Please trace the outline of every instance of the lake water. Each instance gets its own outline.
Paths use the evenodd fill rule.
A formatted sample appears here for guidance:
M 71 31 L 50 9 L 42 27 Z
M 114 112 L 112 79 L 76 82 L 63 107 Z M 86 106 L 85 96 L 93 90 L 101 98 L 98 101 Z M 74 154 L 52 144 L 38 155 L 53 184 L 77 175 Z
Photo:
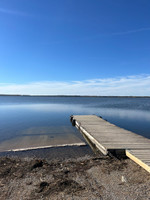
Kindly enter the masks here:
M 70 120 L 70 115 L 87 114 L 95 114 L 101 116 L 108 121 L 126 129 L 134 132 L 144 136 L 150 139 L 150 98 L 112 98 L 104 97 L 106 98 L 98 97 L 42 97 L 4 96 L 0 96 L 0 152 L 13 149 L 19 149 L 40 147 L 70 144 L 79 144 L 85 141 L 77 129 L 71 125 Z

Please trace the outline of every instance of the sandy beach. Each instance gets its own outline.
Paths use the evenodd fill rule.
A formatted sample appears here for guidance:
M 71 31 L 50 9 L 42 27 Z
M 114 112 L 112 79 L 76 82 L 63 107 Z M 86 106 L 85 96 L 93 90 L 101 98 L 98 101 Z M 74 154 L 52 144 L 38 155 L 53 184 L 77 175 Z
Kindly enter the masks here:
M 150 199 L 150 174 L 140 167 L 128 159 L 122 159 L 120 160 L 112 157 L 104 156 L 100 154 L 94 155 L 88 146 L 74 147 L 64 147 L 41 149 L 18 152 L 6 153 L 0 154 L 0 200 L 21 200 L 41 199 L 45 200 L 52 199 L 77 200 L 75 199 L 92 200 L 133 200 L 146 200 Z

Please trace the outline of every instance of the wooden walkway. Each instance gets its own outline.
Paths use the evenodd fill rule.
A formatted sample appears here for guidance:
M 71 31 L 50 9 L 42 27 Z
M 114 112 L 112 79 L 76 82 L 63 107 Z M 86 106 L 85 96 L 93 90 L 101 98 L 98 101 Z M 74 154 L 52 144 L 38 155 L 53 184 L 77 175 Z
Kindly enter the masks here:
M 132 132 L 116 126 L 116 125 L 110 123 L 95 115 L 73 115 L 75 116 L 71 116 L 71 120 L 72 124 L 76 126 L 88 140 L 89 141 L 99 150 L 105 155 L 106 155 L 110 152 L 116 152 L 116 153 L 124 151 L 125 154 L 134 161 L 145 169 L 150 172 L 150 139 L 148 139 Z

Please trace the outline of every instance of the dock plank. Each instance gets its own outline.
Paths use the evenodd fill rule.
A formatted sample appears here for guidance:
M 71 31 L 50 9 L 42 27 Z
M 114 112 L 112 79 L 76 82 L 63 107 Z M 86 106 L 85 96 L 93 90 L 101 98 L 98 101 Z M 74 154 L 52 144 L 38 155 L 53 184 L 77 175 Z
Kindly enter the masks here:
M 145 150 L 137 149 L 139 150 L 135 149 L 137 150 L 126 150 L 126 153 L 127 157 L 128 157 L 138 164 L 142 167 L 149 172 L 150 172 L 150 149 L 146 151 Z

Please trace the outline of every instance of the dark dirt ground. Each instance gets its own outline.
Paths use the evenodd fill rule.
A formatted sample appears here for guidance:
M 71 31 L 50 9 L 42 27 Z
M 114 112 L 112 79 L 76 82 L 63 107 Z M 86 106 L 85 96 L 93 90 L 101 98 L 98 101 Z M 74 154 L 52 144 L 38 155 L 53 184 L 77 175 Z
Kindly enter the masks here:
M 49 155 L 49 159 L 43 158 L 44 152 L 43 149 L 41 155 L 39 150 L 30 152 L 8 153 L 1 155 L 0 160 L 0 200 L 49 200 L 47 199 L 54 200 L 56 199 L 61 200 L 77 200 L 75 199 L 91 200 L 150 200 L 150 174 L 129 159 L 124 159 L 120 160 L 106 156 L 100 155 L 100 154 L 96 156 L 90 152 L 87 147 L 80 147 L 79 149 L 74 147 L 74 154 L 71 158 L 69 155 L 72 149 L 66 148 L 61 148 L 56 151 L 55 149 L 46 150 Z M 63 150 L 69 153 L 65 156 L 57 157 Z

